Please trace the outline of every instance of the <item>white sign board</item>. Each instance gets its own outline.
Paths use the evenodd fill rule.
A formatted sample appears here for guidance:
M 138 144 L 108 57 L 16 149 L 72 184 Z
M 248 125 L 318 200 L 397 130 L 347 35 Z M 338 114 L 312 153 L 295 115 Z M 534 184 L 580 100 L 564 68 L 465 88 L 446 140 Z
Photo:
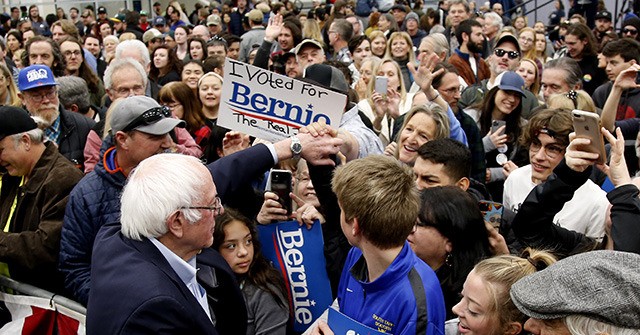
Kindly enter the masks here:
M 346 96 L 330 90 L 285 76 L 244 63 L 227 58 L 224 67 L 224 82 L 218 116 L 217 124 L 223 127 L 249 134 L 258 138 L 274 142 L 297 134 L 299 128 L 317 121 L 323 121 L 335 128 L 339 126 L 346 102 Z

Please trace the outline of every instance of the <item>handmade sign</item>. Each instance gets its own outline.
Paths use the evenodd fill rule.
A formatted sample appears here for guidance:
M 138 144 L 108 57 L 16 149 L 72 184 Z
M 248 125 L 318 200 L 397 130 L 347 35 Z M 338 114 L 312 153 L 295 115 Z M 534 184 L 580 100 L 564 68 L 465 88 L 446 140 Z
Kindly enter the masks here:
M 274 142 L 297 134 L 298 129 L 313 122 L 322 121 L 337 128 L 340 123 L 346 102 L 346 96 L 325 88 L 291 78 L 241 62 L 227 58 L 225 62 L 224 82 L 218 116 L 217 124 L 223 127 L 238 131 L 266 140 Z

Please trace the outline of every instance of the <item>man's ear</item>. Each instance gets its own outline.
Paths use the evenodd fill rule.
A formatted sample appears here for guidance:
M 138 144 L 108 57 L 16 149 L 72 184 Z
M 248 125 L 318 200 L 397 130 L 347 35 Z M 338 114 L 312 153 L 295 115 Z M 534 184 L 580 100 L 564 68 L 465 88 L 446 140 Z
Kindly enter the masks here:
M 467 191 L 468 187 L 469 189 L 470 182 L 469 178 L 465 177 L 463 177 L 456 182 L 456 185 L 462 189 L 463 191 Z
M 125 150 L 129 149 L 128 148 L 128 145 L 127 140 L 130 136 L 124 132 L 123 131 L 119 131 L 115 134 L 114 138 L 119 147 Z
M 181 211 L 175 211 L 172 215 L 168 217 L 166 221 L 168 233 L 172 234 L 177 238 L 181 238 L 184 232 L 183 229 L 183 225 L 187 223 Z
M 522 324 L 518 322 L 510 322 L 507 326 L 505 331 L 504 334 L 505 335 L 513 335 L 520 334 L 522 330 Z
M 351 228 L 351 232 L 352 236 L 356 236 L 360 234 L 360 230 L 359 223 L 357 218 L 352 218 L 350 224 Z

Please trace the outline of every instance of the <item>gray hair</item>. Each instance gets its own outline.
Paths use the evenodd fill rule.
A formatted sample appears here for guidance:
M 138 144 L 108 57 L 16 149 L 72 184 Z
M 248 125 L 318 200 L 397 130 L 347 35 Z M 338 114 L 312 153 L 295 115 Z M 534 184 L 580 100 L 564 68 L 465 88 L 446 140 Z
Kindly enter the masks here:
M 485 13 L 484 16 L 485 20 L 488 19 L 490 19 L 492 25 L 498 28 L 498 30 L 502 29 L 504 25 L 501 16 L 494 12 L 487 12 L 489 13 Z
M 104 84 L 106 89 L 110 89 L 113 88 L 112 76 L 115 72 L 128 67 L 133 67 L 139 73 L 141 77 L 143 82 L 143 86 L 147 86 L 147 76 L 146 72 L 142 66 L 139 62 L 131 58 L 124 58 L 122 59 L 114 59 L 109 65 L 105 71 L 104 76 Z
M 586 335 L 597 334 L 620 335 L 637 335 L 639 330 L 635 329 L 623 328 L 606 323 L 598 321 L 582 315 L 571 315 L 564 318 L 563 320 L 569 331 L 573 335 Z
M 432 33 L 425 37 L 424 37 L 422 41 L 429 41 L 433 48 L 433 50 L 436 54 L 440 55 L 444 51 L 446 53 L 447 60 L 450 54 L 449 52 L 450 48 L 447 39 L 444 34 L 440 33 Z
M 195 210 L 180 208 L 189 206 L 202 197 L 203 189 L 203 171 L 204 167 L 201 161 L 192 156 L 177 154 L 157 154 L 142 161 L 134 170 L 129 177 L 121 195 L 121 231 L 125 237 L 136 240 L 140 240 L 144 237 L 149 238 L 157 238 L 168 233 L 167 220 L 175 211 L 180 210 L 189 223 L 197 222 L 201 217 L 201 213 Z
M 564 77 L 568 86 L 572 88 L 576 86 L 581 86 L 582 82 L 581 80 L 582 72 L 578 63 L 574 59 L 567 57 L 563 57 L 554 59 L 547 62 L 544 66 L 544 70 L 550 69 L 554 69 L 563 70 L 566 74 Z
M 117 45 L 115 54 L 115 58 L 118 59 L 122 58 L 122 51 L 131 49 L 137 50 L 140 56 L 144 63 L 143 66 L 147 66 L 151 63 L 149 51 L 142 41 L 135 39 L 130 40 L 126 40 L 121 42 Z
M 88 87 L 86 82 L 83 78 L 75 76 L 64 76 L 56 79 L 58 85 L 58 93 L 61 105 L 68 109 L 70 105 L 76 104 L 79 110 L 84 114 L 90 106 L 90 97 Z
M 341 39 L 348 42 L 352 37 L 353 33 L 353 27 L 351 23 L 345 19 L 337 19 L 332 22 L 332 24 L 336 33 L 340 35 Z

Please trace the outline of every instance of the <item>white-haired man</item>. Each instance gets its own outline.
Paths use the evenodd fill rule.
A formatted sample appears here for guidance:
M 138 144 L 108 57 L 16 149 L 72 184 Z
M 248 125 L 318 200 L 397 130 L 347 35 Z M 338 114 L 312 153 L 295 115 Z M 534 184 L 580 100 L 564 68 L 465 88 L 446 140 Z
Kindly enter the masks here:
M 94 284 L 90 294 L 87 316 L 87 332 L 94 334 L 124 334 L 131 333 L 218 334 L 213 324 L 205 290 L 196 280 L 196 255 L 213 244 L 214 219 L 224 211 L 211 175 L 205 166 L 195 157 L 171 154 L 163 154 L 151 157 L 141 162 L 129 178 L 121 197 L 121 224 L 115 223 L 104 226 L 97 235 L 94 249 L 91 280 Z

